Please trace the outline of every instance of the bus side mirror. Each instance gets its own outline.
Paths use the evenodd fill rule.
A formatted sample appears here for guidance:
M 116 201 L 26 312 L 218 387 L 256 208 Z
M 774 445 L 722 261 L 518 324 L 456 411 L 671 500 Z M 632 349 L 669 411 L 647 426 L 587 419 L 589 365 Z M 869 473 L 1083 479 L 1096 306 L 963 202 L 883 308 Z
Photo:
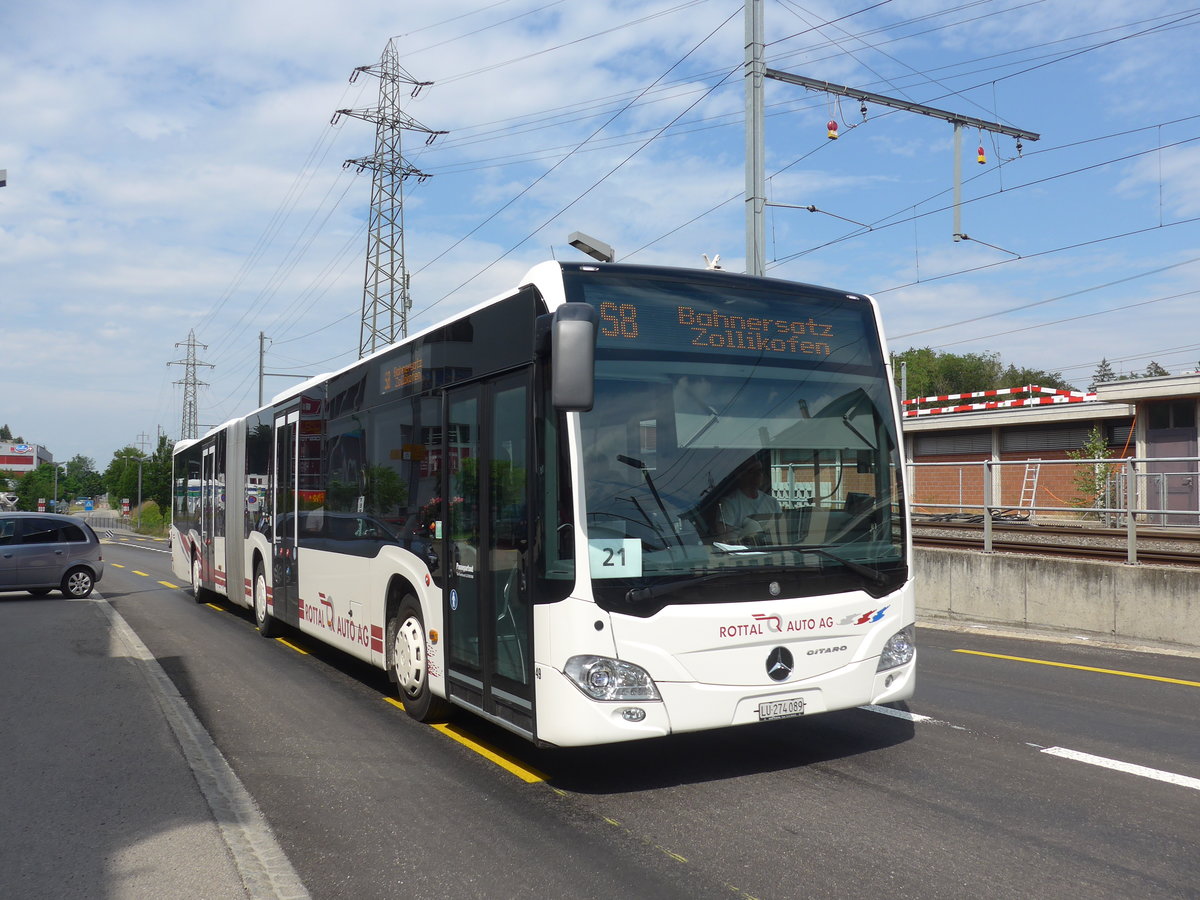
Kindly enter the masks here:
M 571 411 L 584 412 L 591 410 L 594 402 L 594 366 L 597 318 L 596 309 L 585 303 L 566 303 L 554 312 L 551 327 L 551 401 L 556 410 L 567 412 Z

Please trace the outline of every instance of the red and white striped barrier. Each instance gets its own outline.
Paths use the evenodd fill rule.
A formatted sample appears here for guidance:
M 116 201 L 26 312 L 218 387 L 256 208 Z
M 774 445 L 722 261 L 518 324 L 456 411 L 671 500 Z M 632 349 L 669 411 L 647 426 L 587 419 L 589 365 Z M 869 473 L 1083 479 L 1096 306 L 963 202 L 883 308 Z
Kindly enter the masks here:
M 1044 387 L 1030 385 L 1022 387 L 998 389 L 966 393 L 919 397 L 903 401 L 905 417 L 1041 405 L 1086 402 L 1097 400 L 1097 394 Z M 983 402 L 936 407 L 922 408 L 923 404 L 1018 395 L 1023 394 L 1032 395 L 1006 400 L 987 400 Z

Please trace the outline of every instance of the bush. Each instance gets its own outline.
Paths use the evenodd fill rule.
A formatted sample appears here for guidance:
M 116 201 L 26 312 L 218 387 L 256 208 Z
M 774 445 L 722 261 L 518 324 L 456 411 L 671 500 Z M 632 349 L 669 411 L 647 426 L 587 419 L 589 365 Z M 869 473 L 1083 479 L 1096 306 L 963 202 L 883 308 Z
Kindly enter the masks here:
M 140 508 L 140 527 L 138 526 L 139 518 L 139 510 L 132 511 L 130 518 L 130 523 L 138 533 L 151 535 L 162 536 L 166 535 L 169 523 L 163 516 L 158 504 L 153 501 L 144 501 Z

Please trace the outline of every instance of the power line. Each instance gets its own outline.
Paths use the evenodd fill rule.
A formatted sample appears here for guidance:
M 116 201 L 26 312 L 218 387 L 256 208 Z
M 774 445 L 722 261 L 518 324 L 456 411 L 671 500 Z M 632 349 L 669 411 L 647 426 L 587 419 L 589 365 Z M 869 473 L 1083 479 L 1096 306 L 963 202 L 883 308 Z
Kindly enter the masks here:
M 441 41 L 415 50 L 406 51 L 405 56 L 408 58 L 446 45 L 529 16 L 561 4 L 564 0 L 555 0 L 534 9 L 523 12 L 511 17 Z M 474 13 L 468 13 L 443 21 L 440 25 L 463 18 Z M 509 0 L 501 0 L 501 2 L 493 4 L 483 10 L 473 11 L 476 13 L 484 11 L 507 2 Z M 438 26 L 426 26 L 408 34 L 412 34 Z
M 1160 152 L 1164 149 L 1169 149 L 1200 141 L 1200 135 L 1147 150 L 1130 153 L 1023 183 L 965 200 L 963 204 L 969 204 L 1019 190 L 1040 185 L 1063 178 L 1102 168 L 1117 162 L 1122 162 Z M 862 235 L 868 231 L 877 232 L 953 209 L 952 206 L 942 206 L 913 216 L 888 222 L 881 220 L 824 243 L 771 261 L 773 268 L 800 257 Z M 1040 253 L 1022 253 L 1020 257 L 1029 258 Z M 963 274 L 977 269 L 969 269 L 956 274 Z M 942 196 L 947 191 L 941 191 L 936 196 Z M 905 208 L 911 208 L 912 204 L 908 204 Z M 894 287 L 885 290 L 893 290 L 898 288 Z M 934 280 L 934 277 L 922 281 Z
M 448 298 L 485 272 L 572 207 L 640 152 L 680 118 L 692 109 L 719 87 L 728 77 L 741 68 L 740 64 L 727 73 L 726 78 L 716 84 L 632 152 L 586 189 L 540 225 L 482 269 L 437 300 L 420 310 L 418 314 L 423 314 Z M 684 59 L 700 47 L 737 15 L 739 11 L 735 11 L 686 54 Z
M 1174 222 L 1157 225 L 1092 239 L 1037 252 L 1024 254 L 1019 260 L 1029 260 L 1040 257 L 1144 234 L 1177 226 L 1200 222 L 1200 215 Z M 1018 259 L 1006 259 L 923 279 L 922 280 L 870 291 L 875 296 L 885 293 L 964 274 L 968 274 L 1018 262 Z
M 936 345 L 931 350 L 1018 333 L 1023 331 L 1048 328 L 1052 326 L 1141 307 L 1200 294 L 1199 289 L 1110 308 L 1021 327 L 972 337 Z M 1042 301 L 1046 303 L 1053 301 Z
M 703 3 L 708 0 L 688 0 L 677 5 L 625 23 L 553 46 L 500 62 L 487 65 L 477 69 L 440 79 L 438 83 L 445 85 L 491 72 L 504 67 L 528 60 L 569 47 L 609 34 L 639 25 Z
M 903 339 L 963 325 L 1040 306 L 1130 282 L 1200 262 L 1200 256 L 1189 259 L 1097 285 L 1083 288 L 1050 298 L 1021 305 L 965 319 L 895 336 L 895 339 Z

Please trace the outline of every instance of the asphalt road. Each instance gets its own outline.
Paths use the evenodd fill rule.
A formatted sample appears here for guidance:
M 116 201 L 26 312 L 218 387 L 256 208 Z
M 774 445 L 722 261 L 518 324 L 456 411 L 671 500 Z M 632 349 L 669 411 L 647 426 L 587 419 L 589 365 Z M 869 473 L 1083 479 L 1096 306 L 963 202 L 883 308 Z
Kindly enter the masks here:
M 159 660 L 258 804 L 313 898 L 549 896 L 567 898 L 1030 897 L 1200 897 L 1200 657 L 1112 650 L 1079 641 L 1022 641 L 979 631 L 920 630 L 918 697 L 898 715 L 858 710 L 667 740 L 572 751 L 542 751 L 466 715 L 455 719 L 456 728 L 513 760 L 503 766 L 441 731 L 414 722 L 387 700 L 389 685 L 382 674 L 294 634 L 286 642 L 261 639 L 246 615 L 228 606 L 197 604 L 183 591 L 158 584 L 173 581 L 168 556 L 152 547 L 113 545 L 101 591 Z

